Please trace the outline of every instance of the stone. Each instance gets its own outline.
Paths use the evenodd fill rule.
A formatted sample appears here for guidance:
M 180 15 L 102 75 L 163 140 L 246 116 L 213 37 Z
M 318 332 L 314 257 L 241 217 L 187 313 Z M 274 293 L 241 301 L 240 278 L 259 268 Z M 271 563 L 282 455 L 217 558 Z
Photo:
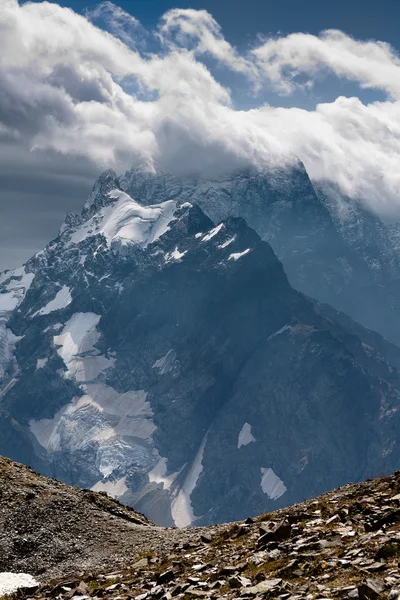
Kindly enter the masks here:
M 150 595 L 154 598 L 161 598 L 165 592 L 164 588 L 160 585 L 155 585 L 150 591 Z
M 259 583 L 257 585 L 248 587 L 243 590 L 244 595 L 255 595 L 269 593 L 273 592 L 275 593 L 281 588 L 283 583 L 282 579 L 272 579 L 270 580 L 266 580 Z
M 157 585 L 162 585 L 166 583 L 168 583 L 174 580 L 175 576 L 174 572 L 170 569 L 160 574 L 157 579 Z
M 148 559 L 146 558 L 142 558 L 134 563 L 131 567 L 133 569 L 139 570 L 144 569 L 147 567 L 148 567 Z
M 288 520 L 284 520 L 278 523 L 273 522 L 269 522 L 260 526 L 260 536 L 258 540 L 258 545 L 261 546 L 265 545 L 269 542 L 278 542 L 283 541 L 289 538 L 291 533 L 291 526 Z
M 368 580 L 358 585 L 358 591 L 360 600 L 379 600 L 381 597 L 383 591 L 382 587 L 379 583 L 372 580 Z
M 330 518 L 326 521 L 326 525 L 329 525 L 336 522 L 340 522 L 340 518 L 338 514 L 336 514 Z
M 76 589 L 76 592 L 83 595 L 90 595 L 90 589 L 87 584 L 83 581 L 81 581 Z
M 387 566 L 385 562 L 373 562 L 372 564 L 365 567 L 365 571 L 366 570 L 370 572 L 376 572 L 384 570 L 388 567 Z
M 231 588 L 239 588 L 251 586 L 251 580 L 245 577 L 239 575 L 235 575 L 228 578 L 228 582 Z

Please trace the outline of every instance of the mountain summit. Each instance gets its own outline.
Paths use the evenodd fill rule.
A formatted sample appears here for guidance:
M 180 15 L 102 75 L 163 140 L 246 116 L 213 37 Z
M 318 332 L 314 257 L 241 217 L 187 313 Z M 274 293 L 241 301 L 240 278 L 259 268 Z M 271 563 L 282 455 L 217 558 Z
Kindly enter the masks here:
M 68 217 L 57 238 L 19 270 L 1 274 L 1 375 L 0 452 L 74 485 L 108 492 L 145 513 L 158 524 L 182 526 L 227 521 L 279 508 L 352 480 L 394 470 L 400 464 L 399 436 L 400 379 L 396 369 L 398 355 L 382 338 L 345 319 L 337 320 L 293 288 L 272 248 L 241 217 L 231 216 L 214 223 L 193 200 L 205 203 L 199 183 L 196 194 L 171 177 L 120 179 L 108 171 L 98 181 L 81 215 Z M 264 177 L 244 175 L 214 189 L 215 207 L 234 197 L 257 198 L 261 212 Z M 308 216 L 326 212 L 310 189 Z M 285 188 L 301 187 L 305 174 L 300 171 Z M 286 215 L 287 202 L 281 197 L 279 210 Z M 136 181 L 137 196 L 128 192 Z M 369 345 L 374 334 L 378 346 Z M 157 202 L 146 202 L 156 194 Z

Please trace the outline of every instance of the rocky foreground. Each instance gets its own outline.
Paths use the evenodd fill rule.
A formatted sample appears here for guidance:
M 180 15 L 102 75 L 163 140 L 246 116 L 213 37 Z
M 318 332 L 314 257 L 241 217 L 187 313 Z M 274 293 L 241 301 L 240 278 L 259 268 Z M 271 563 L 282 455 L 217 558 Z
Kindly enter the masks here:
M 142 516 L 101 494 L 75 489 L 37 475 L 26 467 L 1 459 L 0 570 L 28 570 L 44 583 L 38 587 L 17 592 L 19 598 L 111 598 L 144 600 L 182 598 L 279 598 L 283 600 L 337 598 L 369 600 L 396 599 L 400 594 L 400 473 L 359 484 L 351 484 L 309 501 L 238 523 L 183 530 L 155 527 Z

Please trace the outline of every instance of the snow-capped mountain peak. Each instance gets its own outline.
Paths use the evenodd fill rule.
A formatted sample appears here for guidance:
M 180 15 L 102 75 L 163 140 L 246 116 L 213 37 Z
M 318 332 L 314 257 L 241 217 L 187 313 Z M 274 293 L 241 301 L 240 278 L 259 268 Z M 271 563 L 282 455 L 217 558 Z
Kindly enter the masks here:
M 131 244 L 144 248 L 149 244 L 155 241 L 167 231 L 176 211 L 177 203 L 173 200 L 150 206 L 142 206 L 119 188 L 114 188 L 106 193 L 106 200 L 94 215 L 88 218 L 68 232 L 70 236 L 70 243 L 77 244 L 90 237 L 97 235 L 104 235 L 109 248 Z M 87 212 L 83 215 L 91 214 Z
M 290 180 L 268 179 L 267 174 L 244 173 L 220 182 L 180 182 L 172 176 L 135 173 L 118 180 L 113 170 L 101 175 L 81 215 L 68 215 L 58 237 L 32 258 L 22 270 L 0 276 L 0 293 L 12 303 L 0 323 L 0 452 L 71 483 L 116 494 L 161 524 L 182 525 L 234 519 L 276 508 L 371 472 L 396 469 L 400 455 L 396 433 L 400 416 L 400 379 L 390 357 L 400 366 L 399 353 L 378 336 L 346 321 L 341 325 L 292 288 L 273 249 L 247 224 L 246 215 L 282 252 L 304 282 L 323 267 L 333 227 L 328 210 L 320 204 L 303 169 L 289 172 Z M 379 357 L 371 344 L 372 336 L 386 358 Z

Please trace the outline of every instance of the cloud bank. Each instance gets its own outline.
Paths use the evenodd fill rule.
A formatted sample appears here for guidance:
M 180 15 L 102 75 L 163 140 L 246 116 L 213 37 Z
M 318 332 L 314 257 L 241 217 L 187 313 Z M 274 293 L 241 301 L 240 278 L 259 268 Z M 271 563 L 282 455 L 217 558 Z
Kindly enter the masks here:
M 392 47 L 383 42 L 355 40 L 339 31 L 326 31 L 317 36 L 301 33 L 256 41 L 246 53 L 240 53 L 224 37 L 218 24 L 208 12 L 188 9 L 172 9 L 163 16 L 156 31 L 146 32 L 136 19 L 111 2 L 103 2 L 93 11 L 83 16 L 51 3 L 22 4 L 15 0 L 1 0 L 0 12 L 0 149 L 13 144 L 37 153 L 53 153 L 67 157 L 81 156 L 92 164 L 123 169 L 134 164 L 211 176 L 244 166 L 254 165 L 259 167 L 303 161 L 312 179 L 334 181 L 348 196 L 360 198 L 382 215 L 400 216 L 400 59 Z M 314 110 L 269 106 L 260 101 L 258 108 L 243 111 L 235 103 L 235 89 L 222 85 L 218 79 L 222 72 L 231 76 L 235 86 L 246 89 L 254 104 L 270 90 L 287 97 L 300 89 L 310 90 L 320 79 L 330 74 L 357 84 L 361 88 L 378 90 L 387 96 L 384 101 L 365 104 L 357 97 L 338 97 L 334 102 L 317 105 Z

